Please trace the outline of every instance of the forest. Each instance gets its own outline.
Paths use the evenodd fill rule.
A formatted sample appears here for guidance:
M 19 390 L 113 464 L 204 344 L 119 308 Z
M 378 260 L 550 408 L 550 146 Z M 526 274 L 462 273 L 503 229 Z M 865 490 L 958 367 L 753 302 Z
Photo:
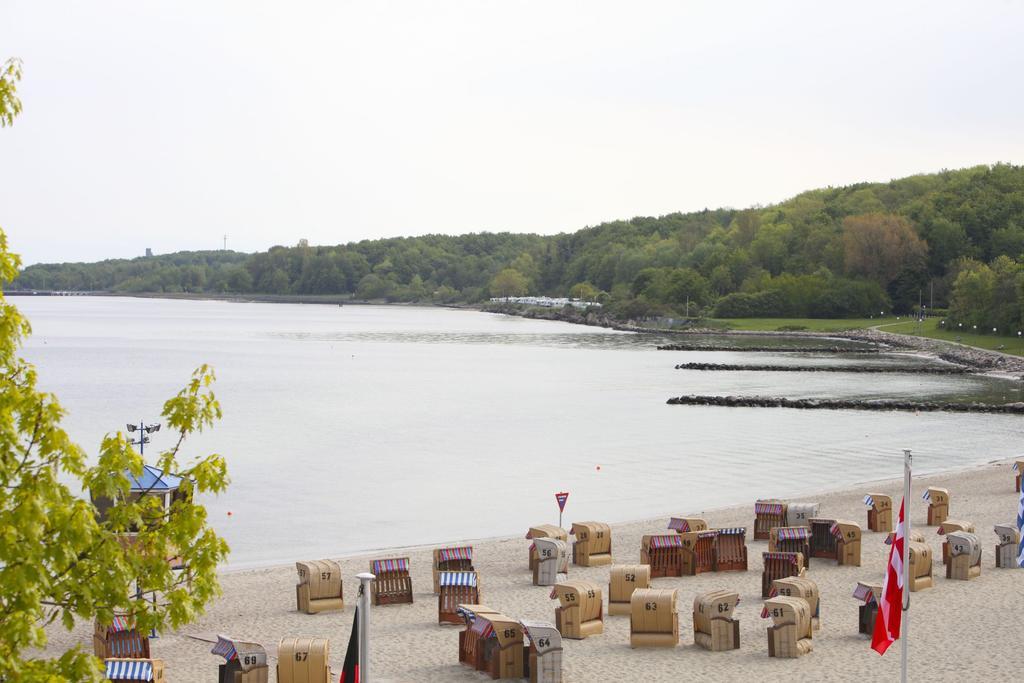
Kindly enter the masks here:
M 35 264 L 24 269 L 11 286 L 15 289 L 104 291 L 130 293 L 342 294 L 358 300 L 398 302 L 477 303 L 490 297 L 529 294 L 574 297 L 601 302 L 607 311 L 623 320 L 668 315 L 731 317 L 861 317 L 882 313 L 910 313 L 922 305 L 964 323 L 1015 334 L 1024 323 L 1024 167 L 998 164 L 912 176 L 891 181 L 811 190 L 775 205 L 742 209 L 718 209 L 618 220 L 554 236 L 484 232 L 452 236 L 439 234 L 314 246 L 302 241 L 251 255 L 229 251 L 187 252 L 94 263 Z

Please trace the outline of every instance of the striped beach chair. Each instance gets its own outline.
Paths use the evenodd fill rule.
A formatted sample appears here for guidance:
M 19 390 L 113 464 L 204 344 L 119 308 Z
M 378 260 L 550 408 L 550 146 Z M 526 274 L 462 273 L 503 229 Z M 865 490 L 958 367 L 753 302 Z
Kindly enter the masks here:
M 674 530 L 678 533 L 682 533 L 703 531 L 709 528 L 707 523 L 703 518 L 689 517 L 671 517 L 667 529 Z
M 836 519 L 829 519 L 817 518 L 810 520 L 811 537 L 810 542 L 810 557 L 816 558 L 838 560 L 837 538 L 832 531 Z
M 794 527 L 778 527 L 771 529 L 769 543 L 769 550 L 781 552 L 799 552 L 806 558 L 812 557 L 812 547 L 811 543 L 812 529 L 802 526 Z
M 219 655 L 225 659 L 225 664 L 220 665 L 218 680 L 223 683 L 267 683 L 269 675 L 266 649 L 258 643 L 242 641 L 222 635 L 218 635 L 218 640 L 211 650 L 211 654 Z
M 164 679 L 164 664 L 162 660 L 156 659 L 139 659 L 109 658 L 104 661 L 104 671 L 106 679 L 115 683 L 135 683 L 142 682 L 161 683 Z
M 878 610 L 878 600 L 882 592 L 882 584 L 858 582 L 853 593 L 853 597 L 862 603 L 859 607 L 859 633 L 872 636 Z
M 684 574 L 692 576 L 702 573 L 716 571 L 717 566 L 716 557 L 716 541 L 718 532 L 714 530 L 679 533 L 683 546 L 682 560 Z
M 462 604 L 457 606 L 456 613 L 463 621 L 466 627 L 463 631 L 459 631 L 459 662 L 477 670 L 482 668 L 483 647 L 479 640 L 479 633 L 472 628 L 479 615 L 498 614 L 497 610 L 478 604 Z
M 762 584 L 762 598 L 768 598 L 773 582 L 778 579 L 793 576 L 804 576 L 806 572 L 805 558 L 802 553 L 773 551 L 762 553 L 763 561 Z
M 745 540 L 746 527 L 716 529 L 716 571 L 746 571 L 748 567 L 748 552 Z
M 442 571 L 439 577 L 438 612 L 438 623 L 461 623 L 463 619 L 458 613 L 459 604 L 479 604 L 479 589 L 478 574 L 474 571 Z
M 140 633 L 129 616 L 122 614 L 115 614 L 110 625 L 104 625 L 97 619 L 94 623 L 93 643 L 95 656 L 102 659 L 150 659 L 150 646 L 148 637 Z
M 891 497 L 883 494 L 875 493 L 870 493 L 864 496 L 864 504 L 868 507 L 867 516 L 868 531 L 885 533 L 893 531 L 893 505 Z
M 445 571 L 474 571 L 473 562 L 473 546 L 460 546 L 456 547 L 441 548 L 433 550 L 433 582 L 435 595 L 439 592 L 439 573 Z
M 766 540 L 770 538 L 771 528 L 786 526 L 786 516 L 788 504 L 784 501 L 771 499 L 755 501 L 755 515 L 754 540 Z
M 414 603 L 408 558 L 389 558 L 387 559 L 373 560 L 370 564 L 370 570 L 377 578 L 371 582 L 371 593 L 374 606 L 394 604 Z
M 676 533 L 671 535 L 643 535 L 641 545 L 641 563 L 650 565 L 652 578 L 671 576 L 679 577 L 683 575 L 682 545 L 682 537 Z

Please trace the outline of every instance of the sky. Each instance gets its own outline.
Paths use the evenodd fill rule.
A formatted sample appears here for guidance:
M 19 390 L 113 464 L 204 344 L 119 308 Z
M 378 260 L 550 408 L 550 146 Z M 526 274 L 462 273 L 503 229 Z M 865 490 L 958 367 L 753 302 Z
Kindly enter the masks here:
M 0 5 L 0 59 L 19 57 L 24 61 L 23 112 L 13 127 L 0 129 L 0 225 L 25 263 L 95 260 L 220 247 L 253 252 L 278 244 L 334 244 L 381 237 L 486 231 L 561 233 L 608 220 L 724 206 L 741 208 L 779 201 L 807 189 L 997 162 L 1024 163 L 1022 2 L 675 2 L 368 1 L 72 1 L 4 0 Z

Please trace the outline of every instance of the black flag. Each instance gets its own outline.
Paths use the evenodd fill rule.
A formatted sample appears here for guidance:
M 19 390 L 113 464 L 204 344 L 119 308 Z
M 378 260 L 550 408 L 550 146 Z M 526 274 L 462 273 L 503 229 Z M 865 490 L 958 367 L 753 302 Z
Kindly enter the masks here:
M 357 605 L 355 612 L 354 620 L 349 642 L 339 683 L 360 683 L 359 640 L 359 631 L 358 627 L 359 609 Z

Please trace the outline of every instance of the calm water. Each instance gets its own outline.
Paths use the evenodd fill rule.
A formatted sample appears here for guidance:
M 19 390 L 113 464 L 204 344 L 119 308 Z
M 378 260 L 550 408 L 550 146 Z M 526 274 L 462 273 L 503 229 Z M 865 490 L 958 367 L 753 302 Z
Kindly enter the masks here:
M 893 357 L 833 356 L 654 351 L 662 339 L 557 323 L 451 310 L 392 307 L 296 305 L 105 298 L 18 298 L 14 299 L 35 326 L 25 355 L 38 365 L 41 385 L 57 394 L 70 413 L 65 425 L 78 442 L 94 450 L 104 433 L 140 420 L 157 421 L 163 401 L 183 386 L 192 369 L 205 361 L 216 368 L 224 419 L 214 430 L 189 443 L 188 454 L 218 451 L 228 456 L 232 485 L 224 496 L 208 501 L 214 526 L 231 542 L 233 566 L 268 564 L 383 547 L 524 533 L 532 523 L 557 522 L 556 491 L 571 491 L 565 522 L 589 518 L 618 521 L 700 510 L 772 496 L 788 496 L 902 474 L 901 448 L 913 447 L 918 472 L 929 472 L 1018 455 L 1022 420 L 1007 416 L 831 412 L 667 406 L 665 399 L 682 393 L 765 394 L 795 397 L 896 397 L 1022 400 L 1019 387 L 1005 380 L 938 376 L 677 371 L 672 365 L 687 361 L 807 363 L 892 363 Z M 169 447 L 173 435 L 160 431 L 151 447 Z

